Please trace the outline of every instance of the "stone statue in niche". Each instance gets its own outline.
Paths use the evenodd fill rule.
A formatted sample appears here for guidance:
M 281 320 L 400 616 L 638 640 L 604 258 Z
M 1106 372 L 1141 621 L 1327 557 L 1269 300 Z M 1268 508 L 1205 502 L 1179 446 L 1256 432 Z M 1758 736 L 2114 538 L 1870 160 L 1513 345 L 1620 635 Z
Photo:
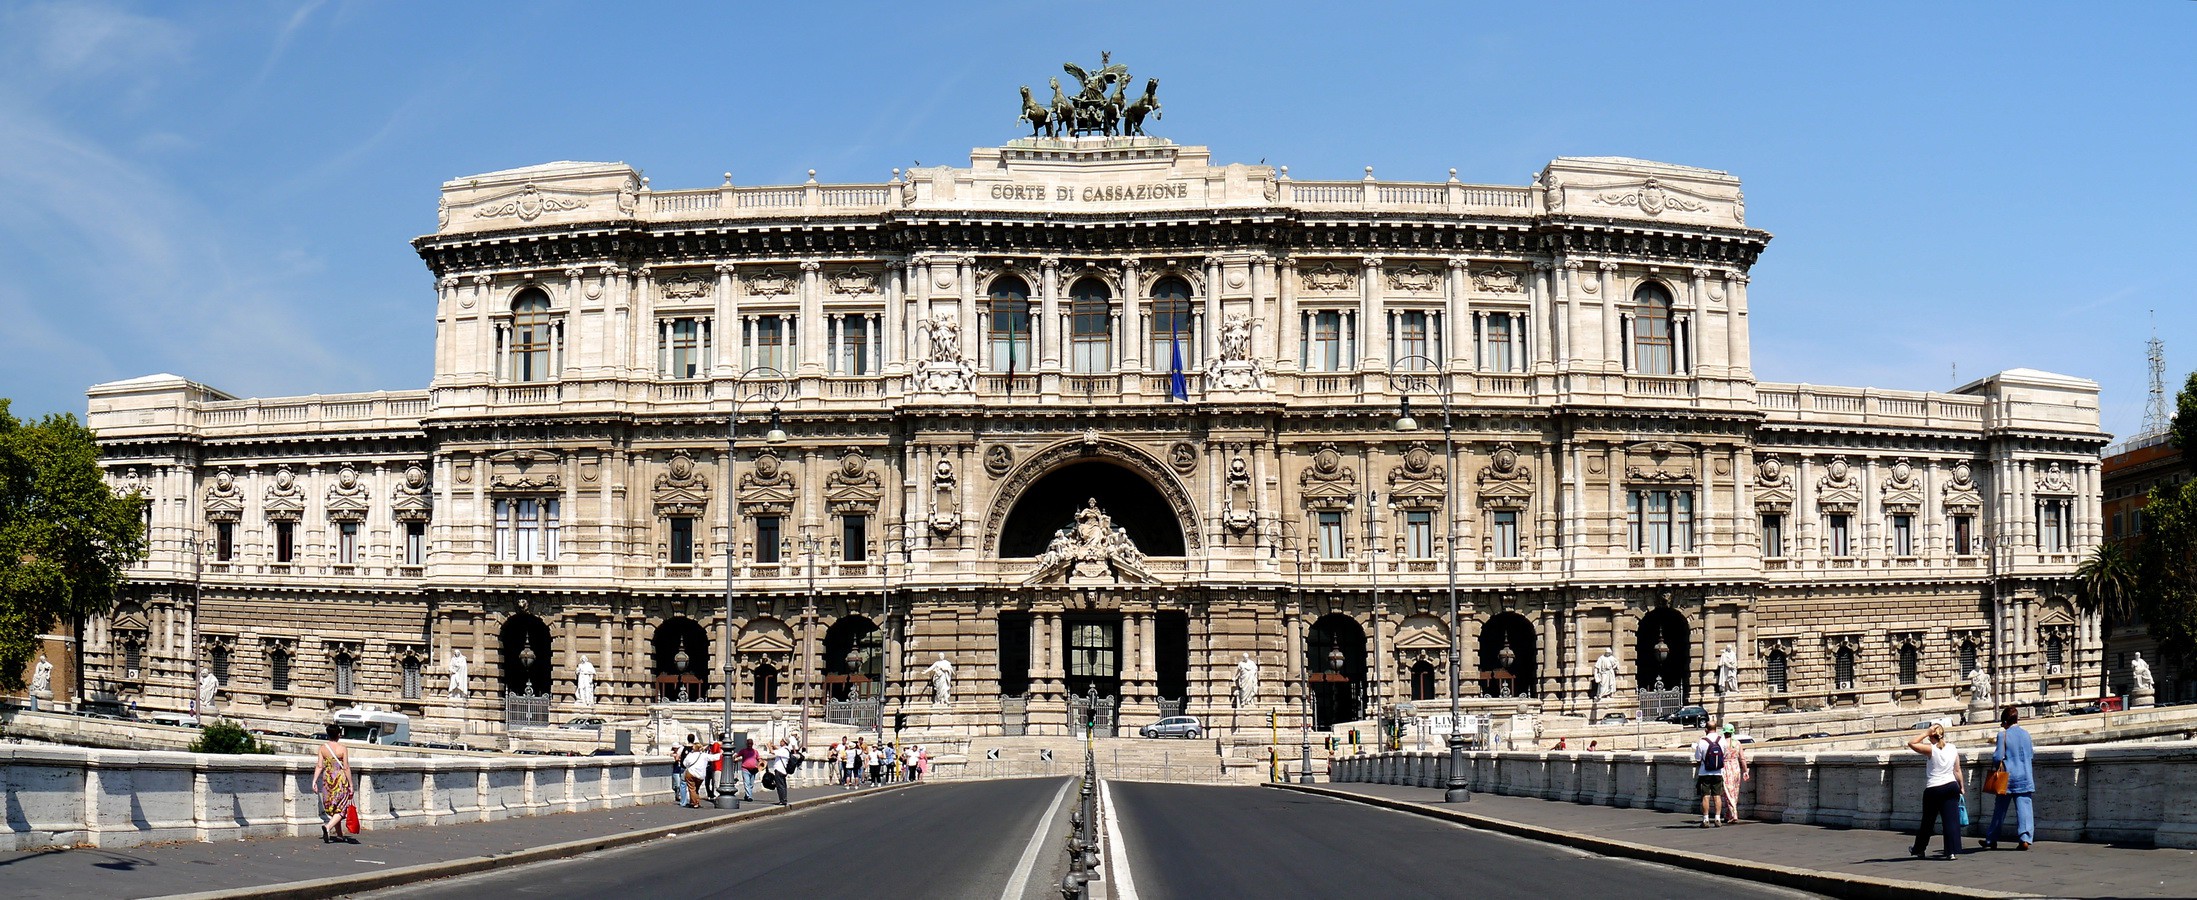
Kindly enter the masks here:
M 1227 315 L 1219 330 L 1219 354 L 1208 364 L 1206 372 L 1209 389 L 1237 391 L 1264 389 L 1266 380 L 1263 364 L 1252 355 L 1252 340 L 1256 323 L 1244 314 L 1234 313 Z
M 915 365 L 918 390 L 939 393 L 963 393 L 973 389 L 975 372 L 963 355 L 960 346 L 960 327 L 956 314 L 949 310 L 939 310 L 919 325 L 929 344 L 927 356 Z
M 582 707 L 592 707 L 596 700 L 595 684 L 596 670 L 589 657 L 583 656 L 576 670 L 575 702 Z
M 1613 648 L 1606 648 L 1604 654 L 1597 658 L 1593 667 L 1593 680 L 1596 699 L 1614 696 L 1617 690 L 1618 675 L 1620 664 Z
M 942 653 L 936 661 L 924 670 L 931 683 L 934 705 L 945 706 L 951 704 L 951 694 L 955 667 Z
M 466 700 L 469 695 L 469 663 L 461 651 L 453 650 L 448 663 L 448 697 L 454 700 Z
M 1232 532 L 1240 535 L 1248 532 L 1256 524 L 1256 512 L 1251 487 L 1251 479 L 1246 461 L 1240 455 L 1231 458 L 1226 474 L 1226 498 L 1222 517 L 1224 525 Z
M 958 480 L 950 460 L 941 459 L 937 464 L 932 477 L 932 511 L 929 521 L 933 530 L 942 535 L 949 534 L 957 529 L 961 521 L 959 502 Z
M 1720 653 L 1717 669 L 1717 688 L 1721 694 L 1737 694 L 1740 688 L 1739 675 L 1739 668 L 1736 654 L 1731 646 L 1726 646 Z
M 1249 653 L 1244 653 L 1236 668 L 1232 694 L 1233 707 L 1240 709 L 1254 705 L 1257 701 L 1258 692 L 1259 667 Z

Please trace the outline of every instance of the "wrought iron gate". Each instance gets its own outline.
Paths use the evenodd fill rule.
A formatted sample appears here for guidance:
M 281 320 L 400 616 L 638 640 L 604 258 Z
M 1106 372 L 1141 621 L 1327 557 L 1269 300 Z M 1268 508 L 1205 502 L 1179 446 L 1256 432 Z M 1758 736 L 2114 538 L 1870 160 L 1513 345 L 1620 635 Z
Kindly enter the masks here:
M 1069 721 L 1072 729 L 1081 729 L 1088 721 L 1093 737 L 1115 737 L 1117 697 L 1097 697 L 1095 707 L 1084 698 L 1071 696 L 1067 701 Z
M 530 691 L 524 694 L 506 693 L 504 704 L 504 714 L 506 729 L 531 728 L 547 728 L 550 722 L 550 697 L 546 695 L 534 695 Z

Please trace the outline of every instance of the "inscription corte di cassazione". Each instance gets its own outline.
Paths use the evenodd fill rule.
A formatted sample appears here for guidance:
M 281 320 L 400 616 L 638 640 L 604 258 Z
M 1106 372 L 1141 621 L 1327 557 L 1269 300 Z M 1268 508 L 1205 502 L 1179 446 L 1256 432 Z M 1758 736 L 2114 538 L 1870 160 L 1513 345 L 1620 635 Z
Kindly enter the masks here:
M 1128 185 L 1096 185 L 1079 188 L 1063 185 L 1047 186 L 1043 185 L 1003 184 L 990 186 L 990 197 L 995 200 L 1039 202 L 1050 200 L 1057 202 L 1095 202 L 1118 201 L 1178 200 L 1187 199 L 1189 185 L 1181 183 L 1155 183 Z

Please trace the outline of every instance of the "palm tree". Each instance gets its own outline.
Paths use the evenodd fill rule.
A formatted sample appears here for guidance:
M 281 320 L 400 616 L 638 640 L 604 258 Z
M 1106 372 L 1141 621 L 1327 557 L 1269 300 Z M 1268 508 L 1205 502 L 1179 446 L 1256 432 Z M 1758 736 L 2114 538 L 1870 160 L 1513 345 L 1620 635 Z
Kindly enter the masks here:
M 2120 543 L 2106 542 L 2098 545 L 2076 570 L 2079 594 L 2085 605 L 2094 608 L 2103 606 L 2109 621 L 2126 622 L 2134 618 L 2137 582 L 2133 558 Z

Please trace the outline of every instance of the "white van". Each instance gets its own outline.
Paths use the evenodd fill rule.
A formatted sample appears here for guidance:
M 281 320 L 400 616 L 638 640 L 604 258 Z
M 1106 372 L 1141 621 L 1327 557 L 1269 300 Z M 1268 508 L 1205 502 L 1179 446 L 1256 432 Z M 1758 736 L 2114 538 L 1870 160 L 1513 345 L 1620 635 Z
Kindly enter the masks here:
M 411 739 L 408 716 L 372 707 L 359 706 L 335 710 L 333 720 L 341 729 L 343 738 L 375 744 L 409 743 Z

